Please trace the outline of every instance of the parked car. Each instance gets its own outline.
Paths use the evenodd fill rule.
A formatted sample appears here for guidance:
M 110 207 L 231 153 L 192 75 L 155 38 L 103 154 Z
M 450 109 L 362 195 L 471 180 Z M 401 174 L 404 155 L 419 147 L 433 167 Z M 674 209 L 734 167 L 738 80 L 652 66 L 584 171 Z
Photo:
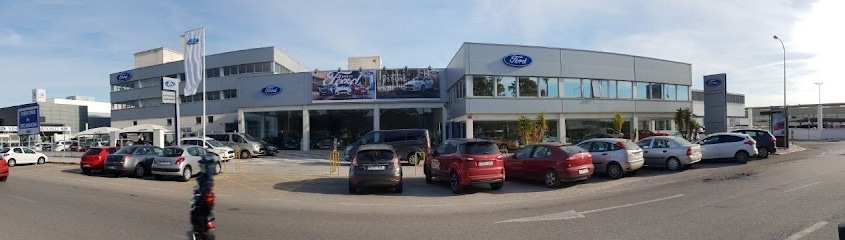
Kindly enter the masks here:
M 320 85 L 322 86 L 318 86 L 318 92 L 320 96 L 333 95 L 334 95 L 334 85 Z
M 272 156 L 278 153 L 279 152 L 279 148 L 276 146 L 265 141 L 261 139 L 257 139 L 262 145 L 262 146 L 264 149 L 264 155 L 267 156 Z
M 206 136 L 218 141 L 221 143 L 234 149 L 241 149 L 239 158 L 244 159 L 248 159 L 254 156 L 263 155 L 265 154 L 265 150 L 262 145 L 257 139 L 246 133 L 228 132 L 230 133 L 220 133 L 206 134 Z
M 488 132 L 480 133 L 475 136 L 475 138 L 483 139 L 493 141 L 500 149 L 509 150 L 514 150 L 518 149 L 520 144 L 518 139 L 520 138 L 512 133 L 507 135 L 504 130 L 494 130 Z
M 425 129 L 396 129 L 392 130 L 383 130 L 371 131 L 358 140 L 347 146 L 343 156 L 346 161 L 350 161 L 354 158 L 354 154 L 358 152 L 358 147 L 369 144 L 386 144 L 392 146 L 399 157 L 400 161 L 405 161 L 413 165 L 418 163 L 422 159 L 415 153 L 419 152 L 430 153 L 432 143 L 429 131 Z
M 14 167 L 20 164 L 43 164 L 47 161 L 47 156 L 41 153 L 36 152 L 30 148 L 22 147 L 8 147 L 0 149 L 0 153 L 3 159 L 7 159 L 6 160 L 8 167 Z
M 434 81 L 432 78 L 426 77 L 418 77 L 408 81 L 405 85 L 405 91 L 409 91 L 416 92 L 429 90 L 434 88 Z
M 766 158 L 772 153 L 776 153 L 777 150 L 776 145 L 777 140 L 773 134 L 768 131 L 764 130 L 750 129 L 741 129 L 732 131 L 732 132 L 736 133 L 740 133 L 748 135 L 753 138 L 756 142 L 756 147 L 758 151 L 757 156 L 761 158 Z
M 41 142 L 33 145 L 32 149 L 36 151 L 51 151 L 52 147 L 52 144 L 50 143 L 45 142 Z
M 579 143 L 587 140 L 601 138 L 618 138 L 618 136 L 612 134 L 604 133 L 596 133 L 594 134 L 590 134 L 585 136 L 580 139 Z
M 139 178 L 151 174 L 151 166 L 154 158 L 162 155 L 162 149 L 156 146 L 136 145 L 122 147 L 113 154 L 108 155 L 105 164 L 105 172 L 108 173 L 114 174 L 115 177 L 119 177 L 125 173 L 130 172 L 133 177 Z
M 679 171 L 693 164 L 701 161 L 702 157 L 700 145 L 691 143 L 682 138 L 671 136 L 652 136 L 641 140 L 637 143 L 643 150 L 643 156 L 645 160 L 645 165 L 650 166 L 655 166 L 666 167 L 672 171 Z
M 352 93 L 352 89 L 350 84 L 344 83 L 340 83 L 342 84 L 337 84 L 334 89 L 334 95 L 337 96 L 350 96 Z
M 362 84 L 356 84 L 352 86 L 352 91 L 354 95 L 364 95 L 368 94 L 368 87 Z
M 594 167 L 592 157 L 588 151 L 580 147 L 572 145 L 563 145 L 559 143 L 543 143 L 539 144 L 529 145 L 518 150 L 512 155 L 505 158 L 505 165 L 506 175 L 510 178 L 519 178 L 533 180 L 542 180 L 547 187 L 553 188 L 560 187 L 562 182 L 585 181 L 594 173 Z
M 588 150 L 591 153 L 596 172 L 605 173 L 609 178 L 616 179 L 623 177 L 627 173 L 634 173 L 644 165 L 643 150 L 635 143 L 628 139 L 614 138 L 597 138 L 584 141 L 578 144 L 578 146 Z
M 105 174 L 105 161 L 108 155 L 116 153 L 118 149 L 115 147 L 106 146 L 104 147 L 97 147 L 91 148 L 82 155 L 80 162 L 80 167 L 84 174 L 90 174 L 92 170 L 98 170 Z
M 201 137 L 189 137 L 180 139 L 180 143 L 177 145 L 189 145 L 202 146 L 206 148 L 210 153 L 214 154 L 219 157 L 223 161 L 228 161 L 234 159 L 235 153 L 233 149 L 224 145 L 212 138 L 206 137 L 204 142 Z
M 187 182 L 194 176 L 200 172 L 200 165 L 199 161 L 205 156 L 209 155 L 215 158 L 215 174 L 220 173 L 222 168 L 221 160 L 218 156 L 211 153 L 201 146 L 191 145 L 185 145 L 181 146 L 176 146 L 166 147 L 162 149 L 162 154 L 154 158 L 151 167 L 153 176 L 158 180 L 162 180 L 167 176 L 180 176 L 179 180 L 183 182 Z
M 52 148 L 54 152 L 55 151 L 66 151 L 70 150 L 68 148 L 70 144 L 70 142 L 66 141 L 56 141 Z
M 696 142 L 697 144 L 701 145 L 702 159 L 725 159 L 732 158 L 740 163 L 746 163 L 750 157 L 758 154 L 756 146 L 756 141 L 748 135 L 739 133 L 713 133 Z
M 504 186 L 505 176 L 505 163 L 498 147 L 492 141 L 479 139 L 451 139 L 442 143 L 429 155 L 424 163 L 424 171 L 426 183 L 432 183 L 434 178 L 440 179 L 449 180 L 450 184 L 450 190 L 456 194 L 461 194 L 466 186 L 476 183 L 484 183 L 489 184 L 493 190 L 499 190 Z
M 369 144 L 360 146 L 355 153 L 349 168 L 349 179 L 348 177 L 349 192 L 353 194 L 358 192 L 358 189 L 362 187 L 392 187 L 396 193 L 403 193 L 403 178 L 402 167 L 397 154 L 392 146 L 385 144 Z
M 642 129 L 638 130 L 638 139 L 636 140 L 641 140 L 648 137 L 657 136 L 670 136 L 670 134 L 666 133 L 656 132 L 646 129 Z M 628 134 L 624 134 L 624 138 L 632 139 L 633 141 L 633 137 Z
M 0 182 L 5 182 L 9 176 L 10 175 L 10 171 L 9 167 L 5 158 L 0 157 Z

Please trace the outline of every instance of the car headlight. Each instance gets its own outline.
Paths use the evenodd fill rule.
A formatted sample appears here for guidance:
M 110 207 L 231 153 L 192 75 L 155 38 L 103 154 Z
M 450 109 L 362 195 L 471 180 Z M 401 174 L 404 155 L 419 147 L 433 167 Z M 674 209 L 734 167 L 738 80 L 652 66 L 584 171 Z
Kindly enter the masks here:
M 257 149 L 261 148 L 261 146 L 257 144 L 254 144 L 253 147 Z

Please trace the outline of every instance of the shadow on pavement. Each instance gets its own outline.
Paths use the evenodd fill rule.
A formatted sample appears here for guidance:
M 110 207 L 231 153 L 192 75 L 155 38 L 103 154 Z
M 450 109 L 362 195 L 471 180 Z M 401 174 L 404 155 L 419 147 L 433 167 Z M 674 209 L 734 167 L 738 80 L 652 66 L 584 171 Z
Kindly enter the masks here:
M 404 178 L 403 193 L 393 193 L 393 188 L 383 187 L 372 187 L 361 188 L 357 195 L 381 195 L 388 196 L 392 195 L 403 196 L 444 197 L 457 196 L 450 191 L 448 181 L 440 181 L 436 180 L 431 184 L 426 184 L 423 178 L 415 177 L 409 178 L 409 177 Z M 274 185 L 274 189 L 283 191 L 305 193 L 349 195 L 348 186 L 348 179 L 345 177 L 326 177 L 319 178 L 278 183 Z M 508 181 L 502 189 L 498 190 L 492 190 L 489 184 L 474 184 L 464 189 L 464 195 L 477 193 L 502 194 L 537 192 L 555 190 L 540 185 L 527 182 L 514 182 Z

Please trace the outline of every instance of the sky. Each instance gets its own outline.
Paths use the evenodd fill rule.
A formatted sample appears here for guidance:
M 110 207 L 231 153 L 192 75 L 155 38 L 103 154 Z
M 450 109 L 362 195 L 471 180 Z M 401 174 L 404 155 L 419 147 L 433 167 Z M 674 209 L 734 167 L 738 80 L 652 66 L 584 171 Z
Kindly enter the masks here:
M 179 36 L 189 29 L 206 27 L 207 54 L 260 47 L 275 46 L 311 69 L 335 69 L 346 66 L 347 57 L 379 55 L 386 67 L 445 67 L 463 42 L 473 42 L 530 45 L 614 52 L 691 63 L 693 89 L 701 89 L 704 75 L 727 73 L 728 92 L 746 94 L 746 107 L 783 105 L 783 48 L 773 35 L 782 38 L 786 51 L 787 103 L 792 104 L 817 104 L 821 93 L 821 102 L 844 103 L 845 75 L 845 47 L 841 25 L 845 20 L 845 0 L 684 0 L 531 0 L 442 0 L 408 1 L 366 0 L 353 1 L 335 0 L 247 0 L 233 1 L 211 0 L 0 0 L 4 7 L 0 9 L 0 80 L 6 88 L 0 96 L 0 107 L 31 102 L 31 88 L 46 88 L 48 98 L 62 98 L 73 95 L 92 96 L 101 102 L 109 99 L 109 74 L 132 69 L 133 53 L 159 47 L 180 49 Z

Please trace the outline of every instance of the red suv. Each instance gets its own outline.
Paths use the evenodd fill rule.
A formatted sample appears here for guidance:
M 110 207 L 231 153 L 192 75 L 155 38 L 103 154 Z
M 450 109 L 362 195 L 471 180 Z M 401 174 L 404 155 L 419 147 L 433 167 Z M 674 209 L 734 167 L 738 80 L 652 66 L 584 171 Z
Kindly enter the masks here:
M 464 188 L 474 183 L 488 183 L 494 191 L 502 188 L 505 180 L 504 163 L 501 152 L 494 142 L 488 140 L 476 139 L 450 139 L 441 144 L 429 155 L 424 163 L 424 172 L 426 179 L 426 183 L 433 183 L 433 178 L 444 179 L 449 179 L 451 191 L 456 194 L 462 193 Z
M 547 187 L 553 188 L 560 187 L 562 182 L 585 181 L 594 173 L 594 167 L 591 154 L 586 150 L 578 146 L 570 145 L 563 145 L 559 143 L 542 143 L 540 144 L 530 145 L 519 149 L 512 155 L 505 159 L 507 175 L 513 178 L 515 177 L 532 180 L 542 180 Z
M 81 156 L 80 166 L 84 174 L 90 174 L 91 170 L 98 170 L 104 173 L 104 163 L 108 155 L 116 152 L 119 148 L 108 146 L 102 147 L 94 147 L 89 149 Z
M 9 175 L 9 168 L 7 164 L 6 159 L 0 158 L 0 182 L 5 182 Z

